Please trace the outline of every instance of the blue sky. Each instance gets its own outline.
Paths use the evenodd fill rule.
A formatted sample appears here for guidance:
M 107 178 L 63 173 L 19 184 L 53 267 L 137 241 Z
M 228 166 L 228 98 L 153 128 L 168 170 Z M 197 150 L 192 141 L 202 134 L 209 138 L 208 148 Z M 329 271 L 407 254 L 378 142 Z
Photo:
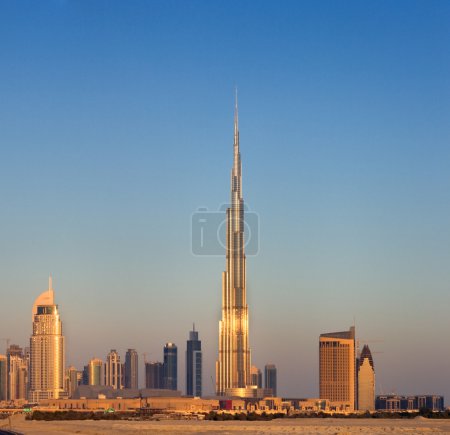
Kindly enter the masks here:
M 190 214 L 202 206 L 215 210 L 229 200 L 229 176 L 232 160 L 234 86 L 239 87 L 240 125 L 244 196 L 249 208 L 261 216 L 260 253 L 248 259 L 248 292 L 253 362 L 260 367 L 271 361 L 279 367 L 279 393 L 292 396 L 318 396 L 318 334 L 347 328 L 355 321 L 361 342 L 372 340 L 379 392 L 450 394 L 450 347 L 443 345 L 449 325 L 450 247 L 450 122 L 450 5 L 444 1 L 310 2 L 188 1 L 52 1 L 42 2 L 0 2 L 0 286 L 3 310 L 0 319 L 0 335 L 25 346 L 31 331 L 30 316 L 33 300 L 44 289 L 51 271 L 67 338 L 67 362 L 81 368 L 91 356 L 105 357 L 110 348 L 134 347 L 152 359 L 161 359 L 164 342 L 173 341 L 179 346 L 180 385 L 184 385 L 184 351 L 189 329 L 194 320 L 203 341 L 205 359 L 204 390 L 211 393 L 217 347 L 223 258 L 193 257 L 190 251 Z

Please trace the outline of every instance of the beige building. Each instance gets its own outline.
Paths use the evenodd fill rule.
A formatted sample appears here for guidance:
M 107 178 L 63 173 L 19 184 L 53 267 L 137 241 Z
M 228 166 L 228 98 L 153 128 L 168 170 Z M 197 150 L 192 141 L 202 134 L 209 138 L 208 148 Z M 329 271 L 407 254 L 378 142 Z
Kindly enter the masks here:
M 72 397 L 78 387 L 79 383 L 79 373 L 75 367 L 71 366 L 66 370 L 66 384 L 65 389 L 68 395 L 68 397 Z
M 40 405 L 40 409 L 55 410 L 76 410 L 80 411 L 89 410 L 103 410 L 112 409 L 116 411 L 133 411 L 141 409 L 155 410 L 167 412 L 208 412 L 219 409 L 219 401 L 216 399 L 206 399 L 182 397 L 150 397 L 148 398 L 123 398 L 107 399 L 103 398 L 91 399 L 67 399 L 49 400 L 43 401 Z
M 24 400 L 27 398 L 28 374 L 28 367 L 26 359 L 21 355 L 10 355 L 8 359 L 9 361 L 8 386 L 9 384 L 9 400 Z
M 358 360 L 358 409 L 364 411 L 375 411 L 375 373 L 373 359 L 369 347 L 365 345 Z
M 59 313 L 58 307 L 54 302 L 54 292 L 52 286 L 52 280 L 50 276 L 48 290 L 42 293 L 36 300 L 33 306 L 32 313 L 33 331 L 30 341 L 30 385 L 29 400 L 33 402 L 38 402 L 44 399 L 58 398 L 64 394 L 65 356 L 65 342 L 62 333 L 62 325 Z
M 115 389 L 123 389 L 123 374 L 122 372 L 123 366 L 120 361 L 120 357 L 116 350 L 113 349 L 108 353 L 105 365 L 105 385 L 113 387 Z
M 8 380 L 7 357 L 4 355 L 0 355 L 0 402 L 8 400 L 7 399 L 7 393 L 8 387 L 7 389 L 8 381 Z
M 355 410 L 355 382 L 356 378 L 355 367 L 355 328 L 351 327 L 349 331 L 321 334 L 319 342 L 319 355 L 320 365 L 319 370 L 320 382 L 320 399 L 326 399 L 330 401 L 330 408 L 339 411 L 351 411 Z

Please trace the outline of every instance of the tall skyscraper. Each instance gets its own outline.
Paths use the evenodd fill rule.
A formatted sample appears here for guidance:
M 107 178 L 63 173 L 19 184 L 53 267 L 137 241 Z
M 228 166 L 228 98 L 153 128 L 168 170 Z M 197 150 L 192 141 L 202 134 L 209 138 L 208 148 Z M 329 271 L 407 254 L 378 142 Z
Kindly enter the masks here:
M 239 145 L 238 112 L 237 96 L 236 98 L 234 124 L 234 150 L 233 165 L 231 173 L 231 207 L 226 210 L 226 269 L 222 275 L 222 318 L 219 324 L 219 354 L 216 366 L 216 394 L 221 395 L 227 394 L 227 390 L 245 388 L 251 385 L 250 366 L 250 360 L 248 308 L 246 298 L 246 259 L 244 251 L 244 201 L 242 195 L 242 169 Z
M 31 401 L 37 402 L 43 399 L 56 399 L 64 394 L 65 352 L 65 340 L 62 334 L 62 325 L 59 313 L 58 306 L 54 302 L 54 293 L 52 285 L 52 279 L 50 276 L 48 290 L 42 293 L 35 301 L 32 311 L 33 331 L 30 341 L 30 390 L 29 397 Z
M 186 360 L 186 394 L 189 396 L 194 396 L 201 397 L 202 393 L 202 357 L 201 342 L 198 338 L 198 331 L 195 331 L 195 324 L 193 330 L 189 332 L 189 340 L 187 341 Z
M 164 367 L 163 363 L 159 362 L 145 362 L 146 387 L 150 389 L 164 389 Z
M 329 399 L 332 405 L 340 410 L 354 411 L 355 407 L 355 328 L 351 327 L 349 331 L 321 334 L 319 341 L 319 352 L 320 368 L 319 366 L 320 399 Z
M 7 357 L 4 355 L 0 355 L 0 402 L 2 401 L 6 401 L 7 399 L 7 394 L 8 376 L 7 361 Z
M 130 349 L 126 352 L 125 361 L 125 375 L 124 377 L 125 381 L 124 383 L 126 388 L 138 389 L 138 352 L 134 349 Z
M 358 361 L 357 373 L 358 385 L 358 409 L 365 411 L 375 411 L 375 373 L 372 355 L 368 346 L 364 345 Z
M 122 379 L 123 381 L 122 370 L 122 365 L 120 361 L 120 357 L 116 350 L 114 348 L 108 353 L 105 365 L 105 385 L 113 387 L 115 389 L 123 389 Z
M 262 388 L 262 375 L 261 371 L 258 367 L 254 366 L 251 366 L 251 384 L 252 386 L 256 386 L 258 388 Z
M 89 362 L 87 366 L 87 380 L 86 385 L 99 386 L 104 384 L 104 377 L 103 360 L 96 358 L 92 358 Z
M 174 343 L 168 342 L 164 347 L 164 389 L 177 390 L 177 347 Z
M 271 389 L 272 391 L 273 396 L 277 396 L 277 370 L 275 365 L 271 364 L 267 364 L 264 371 L 264 375 L 265 381 L 264 379 L 266 389 Z

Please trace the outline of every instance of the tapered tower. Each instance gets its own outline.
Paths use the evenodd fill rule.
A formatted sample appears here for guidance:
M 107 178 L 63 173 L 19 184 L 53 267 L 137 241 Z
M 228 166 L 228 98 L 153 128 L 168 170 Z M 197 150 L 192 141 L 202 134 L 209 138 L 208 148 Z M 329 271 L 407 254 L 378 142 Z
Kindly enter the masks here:
M 248 310 L 246 298 L 246 260 L 244 250 L 244 203 L 242 195 L 242 171 L 239 144 L 238 111 L 237 93 L 236 95 L 234 125 L 234 149 L 233 165 L 231 173 L 231 205 L 226 212 L 226 269 L 222 275 L 222 319 L 219 324 L 219 356 L 216 365 L 216 394 L 225 395 L 229 389 L 245 388 L 251 385 L 250 362 L 250 351 L 248 335 Z
M 33 402 L 38 402 L 43 399 L 57 399 L 64 394 L 65 350 L 65 341 L 62 332 L 62 325 L 59 313 L 58 305 L 54 304 L 54 293 L 52 285 L 52 279 L 50 276 L 48 290 L 42 293 L 35 301 L 32 311 L 33 331 L 30 341 L 30 386 L 29 399 Z

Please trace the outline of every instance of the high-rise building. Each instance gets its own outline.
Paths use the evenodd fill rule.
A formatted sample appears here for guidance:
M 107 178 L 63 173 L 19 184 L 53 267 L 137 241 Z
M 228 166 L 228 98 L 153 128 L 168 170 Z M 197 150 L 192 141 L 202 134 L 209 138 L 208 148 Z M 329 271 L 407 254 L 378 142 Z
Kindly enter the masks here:
M 187 341 L 186 360 L 186 394 L 189 396 L 194 396 L 201 397 L 202 393 L 202 357 L 201 342 L 198 338 L 198 331 L 195 331 L 195 324 L 193 330 L 189 332 L 189 340 Z
M 351 327 L 349 331 L 321 334 L 319 341 L 319 356 L 320 364 L 319 369 L 320 399 L 328 399 L 335 408 L 341 410 L 353 411 L 355 408 L 355 381 L 356 377 L 355 370 L 355 328 Z
M 42 293 L 35 301 L 32 311 L 33 331 L 30 341 L 30 388 L 29 399 L 33 402 L 37 402 L 43 399 L 56 399 L 64 394 L 65 352 L 65 341 L 62 332 L 62 325 L 59 313 L 58 305 L 54 304 L 54 293 L 52 285 L 52 279 L 50 276 L 48 290 Z
M 226 210 L 226 269 L 222 275 L 222 318 L 219 324 L 219 354 L 216 366 L 216 394 L 221 395 L 227 394 L 227 390 L 247 388 L 251 385 L 250 364 L 249 328 L 248 309 L 246 298 L 246 259 L 244 251 L 244 202 L 242 194 L 242 169 L 239 145 L 238 108 L 236 96 L 234 124 L 234 150 L 233 165 L 231 173 L 231 207 Z
M 5 355 L 0 355 L 0 402 L 2 401 L 6 401 L 7 399 L 7 393 L 8 389 L 7 387 L 8 383 L 8 379 L 7 358 Z
M 174 343 L 168 342 L 164 347 L 164 389 L 177 390 L 177 347 Z
M 83 368 L 81 378 L 81 384 L 84 385 L 89 385 L 89 365 L 85 365 Z M 104 373 L 103 374 L 104 376 Z
M 138 389 L 138 352 L 134 349 L 129 349 L 126 353 L 125 360 L 125 364 L 124 377 L 125 381 L 124 384 L 126 388 Z
M 262 388 L 262 374 L 261 370 L 257 367 L 255 366 L 251 366 L 251 384 L 252 386 L 256 386 L 258 388 Z
M 105 385 L 113 387 L 115 389 L 122 389 L 123 387 L 122 365 L 120 361 L 120 357 L 116 350 L 113 349 L 108 353 L 105 365 Z
M 145 362 L 146 387 L 150 389 L 164 389 L 164 368 L 163 363 L 159 362 Z
M 268 364 L 265 366 L 264 373 L 264 378 L 265 388 L 267 389 L 271 389 L 272 391 L 273 396 L 277 396 L 277 370 L 275 365 L 273 364 Z
M 7 371 L 8 375 L 7 380 L 8 388 L 8 400 L 19 400 L 27 398 L 28 388 L 28 364 L 22 349 L 20 346 L 13 344 L 7 348 Z
M 97 386 L 104 385 L 104 377 L 103 360 L 96 358 L 92 358 L 89 362 L 87 366 L 87 381 L 86 385 Z
M 66 371 L 66 391 L 69 397 L 73 397 L 74 394 L 77 389 L 79 384 L 78 377 L 78 372 L 76 368 L 72 366 L 70 366 Z
M 357 369 L 358 399 L 358 410 L 369 411 L 375 411 L 375 374 L 373 358 L 368 345 L 364 345 L 361 353 L 358 359 Z

